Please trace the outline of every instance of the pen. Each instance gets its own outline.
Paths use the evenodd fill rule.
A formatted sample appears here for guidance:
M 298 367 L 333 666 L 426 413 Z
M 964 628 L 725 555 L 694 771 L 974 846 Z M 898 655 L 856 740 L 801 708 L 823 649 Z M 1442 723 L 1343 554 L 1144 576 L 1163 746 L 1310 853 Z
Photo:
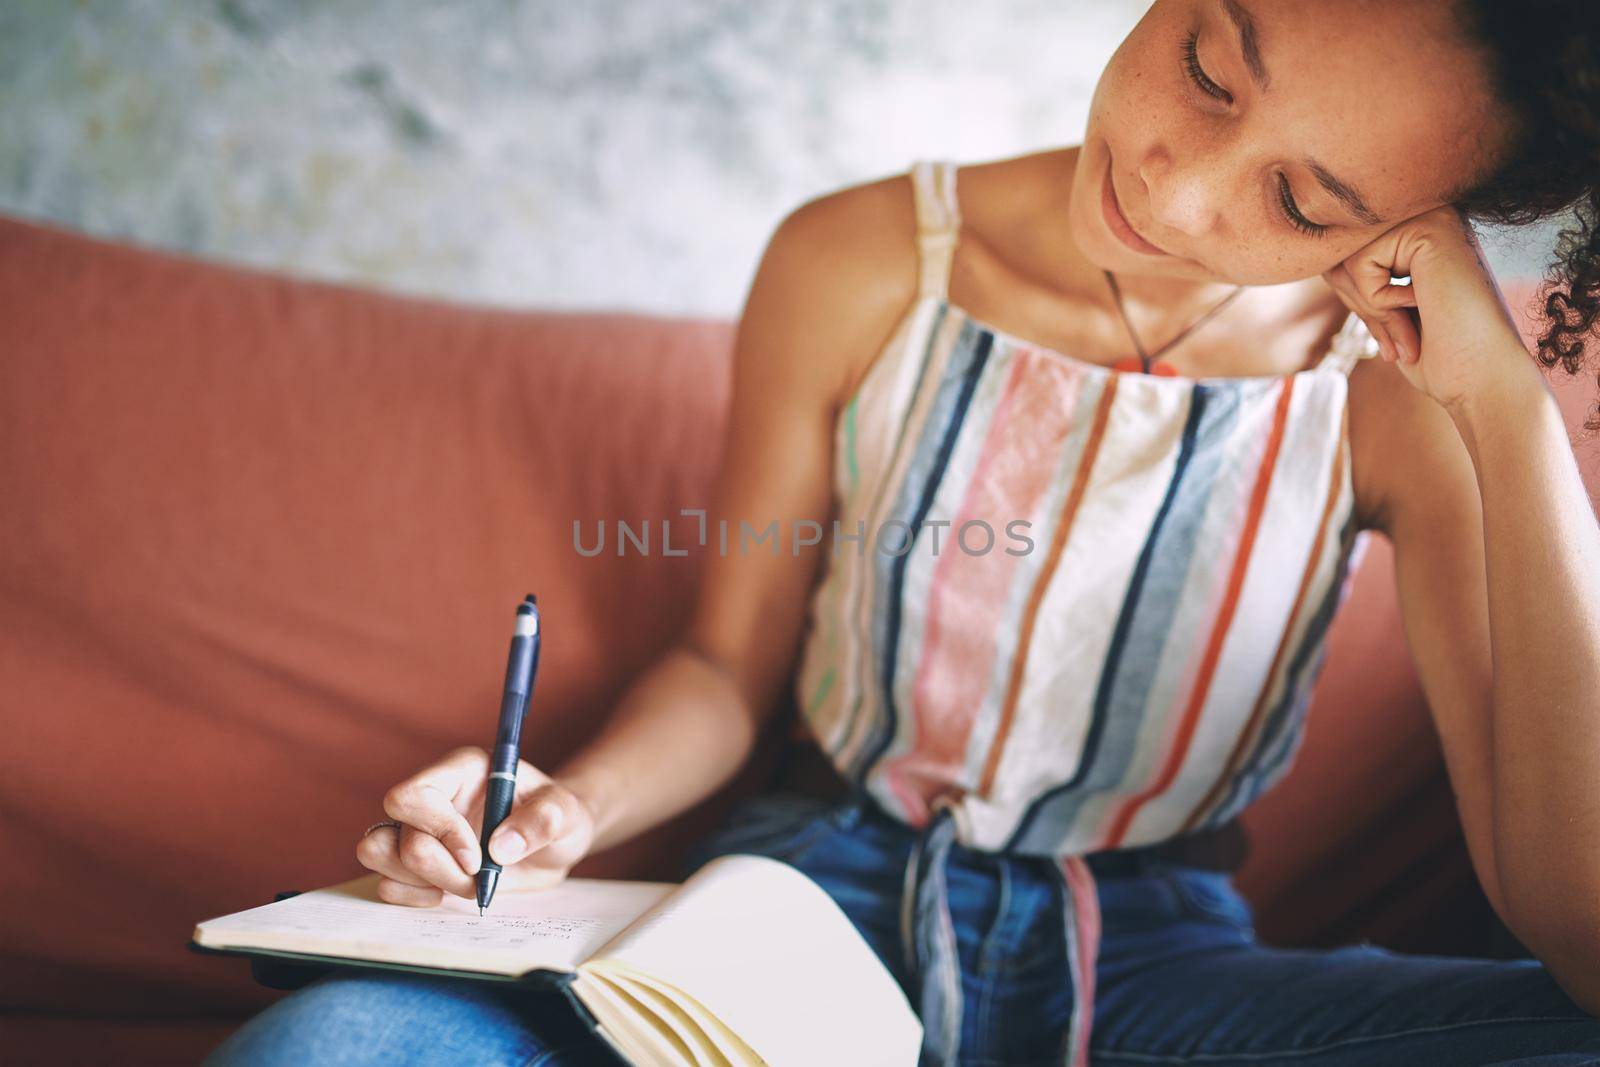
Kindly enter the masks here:
M 495 741 L 488 776 L 481 841 L 482 859 L 476 882 L 476 899 L 481 917 L 491 900 L 503 868 L 490 857 L 488 840 L 510 811 L 515 795 L 516 774 L 520 757 L 520 733 L 525 711 L 531 698 L 540 650 L 540 627 L 536 597 L 530 592 L 518 606 L 515 631 L 512 637 Z

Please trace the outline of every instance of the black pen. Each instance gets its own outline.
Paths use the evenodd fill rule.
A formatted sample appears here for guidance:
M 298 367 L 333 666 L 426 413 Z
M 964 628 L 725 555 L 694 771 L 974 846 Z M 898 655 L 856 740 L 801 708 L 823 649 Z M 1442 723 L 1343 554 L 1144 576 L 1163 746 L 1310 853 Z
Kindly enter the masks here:
M 531 592 L 517 608 L 516 627 L 511 643 L 495 743 L 492 753 L 487 784 L 481 842 L 482 860 L 476 883 L 476 897 L 481 917 L 492 898 L 503 868 L 490 858 L 489 841 L 492 834 L 510 812 L 515 794 L 516 775 L 520 756 L 520 733 L 525 712 L 531 699 L 540 649 L 540 624 L 536 598 Z

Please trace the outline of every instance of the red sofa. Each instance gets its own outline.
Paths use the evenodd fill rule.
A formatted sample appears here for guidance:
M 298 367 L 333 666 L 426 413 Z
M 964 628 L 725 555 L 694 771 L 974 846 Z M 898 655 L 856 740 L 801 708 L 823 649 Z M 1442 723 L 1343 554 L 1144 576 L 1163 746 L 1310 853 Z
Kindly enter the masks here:
M 509 312 L 399 296 L 212 264 L 0 217 L 0 691 L 6 731 L 0 755 L 0 1047 L 7 1062 L 192 1062 L 277 994 L 253 983 L 244 964 L 185 951 L 194 921 L 358 874 L 352 846 L 389 785 L 454 744 L 484 744 L 495 711 L 510 611 L 526 591 L 537 590 L 549 631 L 524 754 L 552 766 L 590 737 L 630 678 L 670 644 L 686 617 L 699 557 L 578 555 L 572 523 L 667 517 L 709 501 L 729 395 L 732 323 L 601 313 Z M 1468 864 L 1439 755 L 1399 626 L 1388 547 L 1374 536 L 1335 628 L 1301 756 L 1288 779 L 1247 813 L 1254 850 L 1238 881 L 1256 906 L 1264 940 L 1325 946 L 1362 938 L 1404 950 L 1491 954 L 1495 928 Z M 791 725 L 778 722 L 736 782 L 656 832 L 589 859 L 575 873 L 604 877 L 669 878 L 674 858 L 738 796 L 763 786 Z M 1591 397 L 1592 381 L 1560 379 L 1557 386 L 1575 426 Z M 1586 449 L 1584 475 L 1600 486 L 1600 462 Z

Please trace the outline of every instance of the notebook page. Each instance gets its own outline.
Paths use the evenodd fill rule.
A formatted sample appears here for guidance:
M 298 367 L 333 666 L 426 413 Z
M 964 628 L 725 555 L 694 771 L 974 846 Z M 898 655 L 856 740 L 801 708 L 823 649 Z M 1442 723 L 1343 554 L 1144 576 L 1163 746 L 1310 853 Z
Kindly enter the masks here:
M 680 994 L 666 995 L 658 988 L 659 983 L 633 978 L 616 964 L 603 974 L 611 984 L 630 993 L 637 1001 L 653 1010 L 657 1016 L 667 1021 L 691 1049 L 694 1062 L 699 1067 L 734 1067 L 734 1063 L 757 1067 L 754 1058 L 732 1059 L 726 1051 L 722 1041 L 716 1039 L 718 1029 L 726 1033 L 726 1028 L 712 1022 L 702 1013 L 698 1016 L 686 1010 Z
M 713 858 L 673 893 L 595 954 L 594 964 L 611 959 L 656 977 L 693 998 L 750 1046 L 771 1067 L 810 1067 L 822 1063 L 849 1063 L 856 1067 L 916 1067 L 923 1030 L 898 982 L 827 892 L 794 866 L 767 857 L 735 853 Z
M 581 972 L 573 987 L 602 1026 L 614 1035 L 617 1043 L 626 1047 L 625 1059 L 639 1067 L 699 1067 L 684 1042 L 634 997 L 611 982 L 587 976 Z
M 704 1060 L 705 1064 L 723 1067 L 762 1067 L 761 1058 L 722 1022 L 714 1017 L 701 1005 L 682 991 L 661 980 L 612 960 L 604 963 L 592 962 L 582 965 L 579 973 L 599 975 L 612 982 L 638 991 L 648 991 L 650 996 L 673 1005 L 679 1014 L 715 1045 L 715 1054 Z
M 259 948 L 512 975 L 540 968 L 569 971 L 679 887 L 672 883 L 570 878 L 547 889 L 497 892 L 486 915 L 479 917 L 475 903 L 447 894 L 439 905 L 423 908 L 391 904 L 376 897 L 376 872 L 353 880 L 198 924 L 193 938 L 198 944 L 221 948 Z

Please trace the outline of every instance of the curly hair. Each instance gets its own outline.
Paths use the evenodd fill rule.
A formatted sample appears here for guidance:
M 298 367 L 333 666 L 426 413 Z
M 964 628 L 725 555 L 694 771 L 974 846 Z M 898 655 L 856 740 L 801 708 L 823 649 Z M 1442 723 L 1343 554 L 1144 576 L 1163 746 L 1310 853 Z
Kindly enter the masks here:
M 1464 42 L 1486 56 L 1494 95 L 1511 116 L 1511 145 L 1492 171 L 1476 176 L 1449 198 L 1469 219 L 1504 226 L 1520 226 L 1572 212 L 1577 224 L 1560 231 L 1554 262 L 1546 271 L 1537 294 L 1547 318 L 1535 357 L 1546 369 L 1559 363 L 1569 375 L 1583 371 L 1586 339 L 1600 317 L 1600 1 L 1584 0 L 1455 0 L 1454 13 Z M 1584 425 L 1586 430 L 1600 430 L 1599 403 Z

